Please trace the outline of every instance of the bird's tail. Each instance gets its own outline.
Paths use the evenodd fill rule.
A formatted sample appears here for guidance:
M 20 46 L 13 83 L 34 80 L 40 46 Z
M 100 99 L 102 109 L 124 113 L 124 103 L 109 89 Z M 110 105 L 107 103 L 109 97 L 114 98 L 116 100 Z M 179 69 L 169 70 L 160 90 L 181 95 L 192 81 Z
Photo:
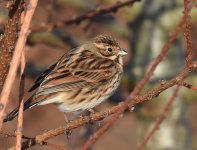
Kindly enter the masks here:
M 19 107 L 17 107 L 17 108 L 12 111 L 12 112 L 7 115 L 3 122 L 7 122 L 12 120 L 16 117 L 18 116 Z M 27 109 L 32 107 L 38 104 L 36 103 L 31 103 L 32 101 L 33 95 L 24 103 L 24 107 L 23 111 L 27 110 Z

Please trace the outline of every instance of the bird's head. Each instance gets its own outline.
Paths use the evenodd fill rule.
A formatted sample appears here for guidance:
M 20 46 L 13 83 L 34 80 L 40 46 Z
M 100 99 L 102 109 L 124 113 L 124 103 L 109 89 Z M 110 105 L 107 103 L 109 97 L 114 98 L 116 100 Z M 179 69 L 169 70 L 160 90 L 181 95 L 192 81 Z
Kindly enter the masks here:
M 96 55 L 109 59 L 114 60 L 127 54 L 127 52 L 123 49 L 121 48 L 117 42 L 112 36 L 106 35 L 100 35 L 96 36 L 93 40 L 94 52 L 95 50 Z

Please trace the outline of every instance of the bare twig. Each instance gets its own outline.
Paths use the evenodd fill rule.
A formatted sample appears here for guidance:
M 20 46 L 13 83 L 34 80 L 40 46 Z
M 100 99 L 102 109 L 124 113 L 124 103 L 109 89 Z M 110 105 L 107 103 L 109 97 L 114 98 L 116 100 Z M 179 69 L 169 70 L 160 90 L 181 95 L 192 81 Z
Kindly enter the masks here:
M 185 25 L 185 30 L 186 30 L 185 34 L 187 47 L 186 52 L 187 59 L 186 60 L 186 65 L 187 65 L 192 61 L 192 57 L 193 55 L 191 43 L 191 28 L 189 22 L 190 18 L 189 11 L 190 7 L 194 6 L 193 5 L 193 0 L 184 0 L 184 9 Z
M 83 15 L 81 15 L 70 20 L 66 21 L 65 21 L 62 23 L 67 25 L 76 23 L 77 24 L 81 22 L 82 21 L 87 20 L 91 20 L 98 16 L 98 15 L 102 15 L 113 12 L 117 12 L 117 10 L 121 8 L 126 6 L 133 5 L 135 2 L 140 1 L 142 0 L 127 0 L 129 1 L 122 2 L 118 2 L 114 5 L 104 8 L 105 7 L 101 8 L 98 8 L 95 10 Z
M 187 88 L 192 90 L 197 91 L 197 86 L 194 86 L 190 84 L 183 81 L 180 81 L 179 84 L 181 86 L 183 86 Z
M 148 142 L 157 130 L 163 121 L 166 117 L 166 115 L 170 109 L 171 106 L 175 99 L 177 95 L 179 90 L 179 86 L 178 85 L 170 98 L 166 104 L 163 110 L 160 115 L 159 115 L 154 123 L 152 128 L 148 134 L 147 135 L 142 142 L 142 143 L 139 144 L 135 150 L 142 150 L 144 147 Z
M 131 102 L 127 102 L 127 104 L 124 108 L 120 105 L 115 106 L 105 111 L 94 113 L 96 114 L 92 114 L 89 116 L 85 116 L 83 117 L 68 123 L 66 126 L 64 126 L 54 129 L 51 130 L 36 136 L 36 137 L 23 142 L 22 147 L 22 149 L 25 149 L 48 140 L 49 139 L 58 135 L 65 133 L 65 131 L 69 131 L 79 127 L 86 124 L 104 119 L 105 118 L 112 114 L 116 113 L 118 110 L 122 109 L 130 108 L 136 105 L 137 104 L 147 101 L 148 101 L 156 97 L 165 90 L 177 84 L 178 84 L 179 79 L 181 79 L 188 75 L 190 73 L 195 70 L 197 70 L 197 62 L 195 61 L 182 71 L 181 73 L 171 80 L 166 82 L 158 87 L 153 89 L 152 91 L 146 93 L 146 94 L 139 96 L 134 96 Z
M 23 50 L 21 57 L 21 78 L 19 92 L 19 111 L 18 120 L 16 134 L 16 150 L 21 150 L 22 132 L 23 124 L 23 116 L 24 100 L 24 90 L 25 78 L 24 74 L 25 64 L 25 57 L 24 52 Z
M 78 16 L 73 18 L 73 19 L 68 20 L 55 23 L 51 24 L 46 24 L 41 26 L 37 28 L 37 27 L 31 30 L 34 31 L 38 31 L 44 28 L 47 28 L 47 30 L 50 30 L 56 27 L 62 27 L 66 25 L 77 24 L 78 24 L 85 20 L 92 20 L 96 18 L 98 16 L 106 14 L 113 12 L 115 12 L 119 11 L 117 10 L 126 6 L 132 5 L 136 2 L 142 0 L 128 0 L 124 2 L 117 2 L 117 3 L 113 5 L 108 7 L 104 7 L 98 8 L 88 13 L 81 15 Z
M 37 0 L 30 0 L 29 3 L 30 6 L 31 4 L 31 8 L 28 8 L 25 16 L 24 19 L 23 23 L 21 27 L 20 33 L 15 49 L 13 57 L 11 63 L 8 75 L 6 79 L 5 84 L 2 91 L 0 99 L 0 103 L 1 107 L 0 112 L 0 129 L 1 131 L 3 121 L 3 117 L 5 109 L 13 83 L 16 76 L 16 72 L 17 72 L 18 65 L 20 61 L 22 51 L 23 51 L 27 36 L 28 36 L 28 31 L 30 23 L 31 20 L 37 4 Z

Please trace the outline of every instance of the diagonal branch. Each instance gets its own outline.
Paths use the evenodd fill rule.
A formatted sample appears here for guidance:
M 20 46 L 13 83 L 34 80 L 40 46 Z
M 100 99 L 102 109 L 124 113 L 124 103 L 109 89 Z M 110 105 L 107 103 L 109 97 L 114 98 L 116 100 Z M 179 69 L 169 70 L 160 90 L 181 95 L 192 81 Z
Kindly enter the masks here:
M 21 27 L 20 33 L 15 49 L 12 60 L 11 62 L 9 71 L 6 79 L 5 84 L 2 91 L 0 99 L 0 105 L 2 106 L 0 110 L 0 131 L 2 127 L 4 113 L 6 105 L 8 101 L 8 100 L 12 85 L 13 85 L 17 70 L 20 60 L 22 51 L 23 51 L 27 36 L 28 36 L 28 31 L 30 23 L 31 20 L 36 7 L 37 3 L 38 0 L 30 0 L 29 3 L 30 6 L 31 4 L 31 8 L 27 9 L 26 15 L 25 16 L 23 20 L 23 23 Z
M 187 60 L 186 58 L 186 63 L 187 65 L 192 61 L 193 53 L 191 41 L 191 29 L 189 21 L 190 20 L 189 9 L 191 8 L 188 8 L 193 6 L 193 0 L 184 0 L 184 9 L 185 25 L 185 31 L 186 29 L 185 34 L 187 47 L 186 52 Z
M 67 21 L 64 21 L 63 24 L 68 24 L 66 25 L 77 23 L 75 24 L 79 24 L 82 21 L 87 20 L 91 20 L 100 15 L 102 15 L 113 12 L 117 12 L 117 10 L 121 8 L 126 6 L 133 5 L 135 2 L 140 1 L 142 0 L 127 0 L 129 1 L 121 2 L 117 2 L 116 4 L 105 8 L 105 7 L 97 9 L 93 11 L 86 14 L 81 15 L 77 17 Z
M 2 40 L 0 40 L 0 77 L 0 92 L 2 91 L 3 85 L 5 80 L 8 73 L 10 62 L 11 61 L 14 50 L 16 39 L 17 41 L 18 28 L 20 21 L 20 17 L 23 10 L 23 0 L 16 0 L 14 4 L 10 7 L 9 14 L 9 18 L 7 23 L 5 27 L 5 30 Z
M 159 127 L 163 121 L 166 117 L 166 115 L 175 99 L 176 99 L 176 97 L 180 88 L 180 86 L 177 86 L 171 97 L 169 99 L 163 110 L 160 115 L 159 115 L 154 123 L 154 124 L 152 128 L 145 138 L 142 142 L 142 143 L 139 144 L 135 150 L 142 150 L 144 147 L 154 134 L 155 132 Z
M 73 19 L 63 21 L 51 24 L 43 25 L 37 28 L 32 29 L 32 31 L 38 31 L 44 28 L 48 28 L 46 29 L 50 30 L 56 27 L 62 27 L 66 25 L 76 24 L 80 24 L 81 22 L 86 20 L 90 20 L 90 21 L 95 19 L 98 16 L 106 14 L 113 12 L 115 12 L 119 11 L 117 10 L 126 6 L 130 6 L 134 4 L 136 2 L 142 1 L 140 0 L 128 0 L 123 2 L 118 2 L 115 4 L 108 7 L 104 7 L 98 8 L 88 13 L 84 14 L 78 16 L 73 18 Z
M 25 78 L 24 74 L 25 64 L 25 59 L 24 50 L 21 57 L 21 74 L 20 72 L 21 78 L 19 92 L 19 111 L 18 120 L 16 134 L 16 150 L 21 150 L 22 133 L 23 121 L 23 117 L 24 101 L 24 90 Z

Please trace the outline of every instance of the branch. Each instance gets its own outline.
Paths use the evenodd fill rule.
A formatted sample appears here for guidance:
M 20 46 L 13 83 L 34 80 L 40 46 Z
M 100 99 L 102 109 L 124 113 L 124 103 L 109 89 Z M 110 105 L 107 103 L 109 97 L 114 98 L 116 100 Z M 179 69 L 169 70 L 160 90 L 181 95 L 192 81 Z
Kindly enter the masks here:
M 23 123 L 23 117 L 24 101 L 24 90 L 25 78 L 24 74 L 25 64 L 25 59 L 24 50 L 21 57 L 21 74 L 20 72 L 21 78 L 19 92 L 19 111 L 18 120 L 16 134 L 16 150 L 21 150 L 22 133 Z
M 142 142 L 142 143 L 139 144 L 135 150 L 142 150 L 144 147 L 152 137 L 157 130 L 160 126 L 163 121 L 166 117 L 167 112 L 171 109 L 170 108 L 176 97 L 180 88 L 179 87 L 178 85 L 175 90 L 165 106 L 162 112 L 157 118 L 152 128 L 148 134 L 147 135 Z
M 0 111 L 0 129 L 1 131 L 3 120 L 5 118 L 3 118 L 6 105 L 8 101 L 8 100 L 12 85 L 13 85 L 15 79 L 18 66 L 18 65 L 20 61 L 22 51 L 23 51 L 27 36 L 28 36 L 28 31 L 30 23 L 31 20 L 37 4 L 37 0 L 30 0 L 29 3 L 30 6 L 31 4 L 31 8 L 28 8 L 21 27 L 20 33 L 15 49 L 12 60 L 11 62 L 9 71 L 6 79 L 5 84 L 2 91 L 0 99 L 1 108 Z
M 197 91 L 197 86 L 194 86 L 183 81 L 180 81 L 179 84 L 181 86 L 183 86 L 187 88 L 192 90 Z
M 133 5 L 135 2 L 140 1 L 142 0 L 127 0 L 129 1 L 121 2 L 117 2 L 116 4 L 109 7 L 104 8 L 104 7 L 96 9 L 93 11 L 86 14 L 81 15 L 70 20 L 65 21 L 62 23 L 68 25 L 73 24 L 77 23 L 76 24 L 82 23 L 80 22 L 86 20 L 91 20 L 100 15 L 102 15 L 113 12 L 117 12 L 118 10 L 119 9 L 126 6 Z
M 10 7 L 9 14 L 9 18 L 7 23 L 5 27 L 5 31 L 3 37 L 2 35 L 3 39 L 1 40 L 0 41 L 0 78 L 0 92 L 2 91 L 3 85 L 5 80 L 8 73 L 10 62 L 11 61 L 14 50 L 15 43 L 17 39 L 18 30 L 18 26 L 20 23 L 20 17 L 23 10 L 23 0 L 16 0 L 13 5 L 13 6 Z
M 29 139 L 22 143 L 22 149 L 26 149 L 32 146 L 39 144 L 41 144 L 51 138 L 59 135 L 65 133 L 65 131 L 69 131 L 77 128 L 86 124 L 101 120 L 115 113 L 120 110 L 129 108 L 133 107 L 138 104 L 143 102 L 148 101 L 156 97 L 161 93 L 167 89 L 173 86 L 178 84 L 179 79 L 181 79 L 188 75 L 190 73 L 195 70 L 197 70 L 197 62 L 194 62 L 191 64 L 186 68 L 178 75 L 176 77 L 169 81 L 167 81 L 163 84 L 149 92 L 143 95 L 135 96 L 133 97 L 131 102 L 127 102 L 120 105 L 115 106 L 105 111 L 95 113 L 88 116 L 85 116 L 73 121 L 68 123 L 67 125 L 54 129 L 50 130 L 46 132 L 36 136 L 35 138 Z
M 189 11 L 190 7 L 194 6 L 193 5 L 193 1 L 191 0 L 184 0 L 184 9 L 185 25 L 185 30 L 186 30 L 185 34 L 187 47 L 186 54 L 187 57 L 186 62 L 187 66 L 192 60 L 193 52 L 192 53 L 191 38 L 191 28 L 189 22 L 190 18 Z
M 117 2 L 117 3 L 113 5 L 108 7 L 104 7 L 98 8 L 88 13 L 81 15 L 78 16 L 73 18 L 73 19 L 68 20 L 55 23 L 51 24 L 47 24 L 43 25 L 38 28 L 35 28 L 31 30 L 34 31 L 38 31 L 42 29 L 43 28 L 47 28 L 47 30 L 50 30 L 56 27 L 62 27 L 66 25 L 76 24 L 80 24 L 81 22 L 86 20 L 90 20 L 90 21 L 95 19 L 98 16 L 106 14 L 113 12 L 115 12 L 119 11 L 117 10 L 126 6 L 132 5 L 136 2 L 142 1 L 140 0 L 128 0 L 124 2 Z

